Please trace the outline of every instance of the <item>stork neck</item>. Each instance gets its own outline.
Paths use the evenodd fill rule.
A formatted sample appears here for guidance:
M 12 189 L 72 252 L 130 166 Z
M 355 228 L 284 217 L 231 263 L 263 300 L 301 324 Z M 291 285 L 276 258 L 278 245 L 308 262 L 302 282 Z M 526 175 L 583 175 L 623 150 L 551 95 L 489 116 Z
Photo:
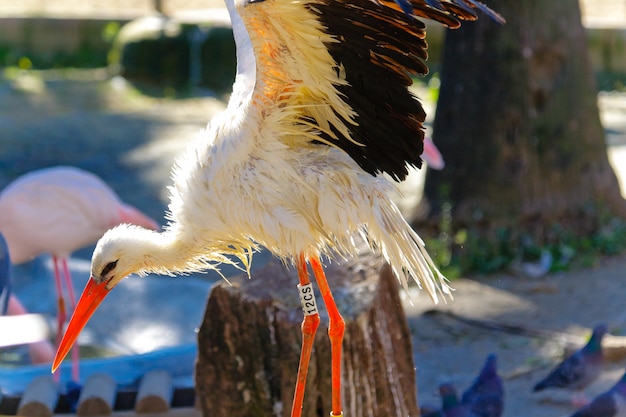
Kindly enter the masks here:
M 254 88 L 256 77 L 256 62 L 251 41 L 242 18 L 237 11 L 233 0 L 227 0 L 226 4 L 231 20 L 236 47 L 237 71 L 229 106 L 234 105 L 238 107 L 244 102 L 249 100 L 252 94 Z
M 174 230 L 167 230 L 160 233 L 145 230 L 150 235 L 146 235 L 147 243 L 144 247 L 144 267 L 141 272 L 161 274 L 182 273 L 196 271 L 204 268 L 199 267 L 197 259 L 203 255 L 203 250 L 202 246 L 193 244 L 194 239 L 186 239 Z

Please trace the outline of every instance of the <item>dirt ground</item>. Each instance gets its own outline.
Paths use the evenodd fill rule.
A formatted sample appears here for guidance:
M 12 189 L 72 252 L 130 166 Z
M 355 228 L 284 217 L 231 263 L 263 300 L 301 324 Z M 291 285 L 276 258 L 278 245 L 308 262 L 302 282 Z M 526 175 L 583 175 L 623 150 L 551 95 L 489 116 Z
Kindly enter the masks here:
M 214 98 L 202 97 L 180 100 L 158 100 L 136 94 L 122 79 L 109 79 L 105 71 L 78 71 L 59 73 L 27 73 L 0 81 L 0 190 L 20 174 L 42 167 L 63 164 L 73 165 L 92 171 L 105 179 L 125 200 L 160 220 L 167 206 L 166 186 L 169 182 L 169 169 L 176 156 L 213 115 L 224 107 L 224 102 Z M 451 381 L 461 390 L 465 389 L 476 375 L 488 353 L 498 353 L 506 390 L 505 416 L 566 416 L 574 412 L 567 394 L 531 395 L 530 390 L 563 353 L 564 339 L 539 339 L 471 326 L 443 316 L 422 314 L 433 307 L 426 297 L 417 297 L 416 306 L 405 305 L 414 339 L 415 357 L 420 402 L 439 404 L 435 389 L 440 382 Z M 600 322 L 606 322 L 613 334 L 626 333 L 625 289 L 626 256 L 599 260 L 593 268 L 553 275 L 538 279 L 506 274 L 457 280 L 452 284 L 456 289 L 454 301 L 436 308 L 466 317 L 563 332 L 586 337 L 591 327 Z M 600 98 L 604 121 L 611 124 L 609 139 L 611 160 L 623 176 L 624 130 L 626 108 L 624 96 L 612 94 Z M 588 389 L 589 398 L 610 386 L 622 373 L 626 363 L 609 363 L 602 378 Z M 74 255 L 88 260 L 92 249 L 88 248 Z
M 570 394 L 558 391 L 532 394 L 531 389 L 562 356 L 565 349 L 573 339 L 566 335 L 579 336 L 582 344 L 590 333 L 590 328 L 599 323 L 608 323 L 611 334 L 622 335 L 626 329 L 626 310 L 624 306 L 626 257 L 600 260 L 596 267 L 535 279 L 507 274 L 458 280 L 453 283 L 456 290 L 454 301 L 436 308 L 441 311 L 449 311 L 466 318 L 516 325 L 525 328 L 555 331 L 555 338 L 531 337 L 473 326 L 442 315 L 422 314 L 431 308 L 427 300 L 406 307 L 409 323 L 414 339 L 415 358 L 420 404 L 438 404 L 439 400 L 435 393 L 436 387 L 443 382 L 452 382 L 460 392 L 469 386 L 479 371 L 487 354 L 494 353 L 498 354 L 500 373 L 504 380 L 506 395 L 504 416 L 568 416 L 575 410 L 570 401 Z M 586 390 L 587 397 L 591 398 L 610 387 L 624 372 L 626 362 L 607 363 L 602 377 Z

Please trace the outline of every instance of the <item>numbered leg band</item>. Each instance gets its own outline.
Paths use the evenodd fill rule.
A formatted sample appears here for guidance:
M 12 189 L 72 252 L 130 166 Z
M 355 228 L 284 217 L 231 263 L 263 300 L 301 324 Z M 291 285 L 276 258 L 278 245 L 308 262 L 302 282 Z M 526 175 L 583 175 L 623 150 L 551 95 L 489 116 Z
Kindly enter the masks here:
M 307 316 L 313 315 L 318 313 L 315 297 L 312 284 L 311 283 L 304 285 L 298 285 L 298 290 L 299 294 L 304 315 Z

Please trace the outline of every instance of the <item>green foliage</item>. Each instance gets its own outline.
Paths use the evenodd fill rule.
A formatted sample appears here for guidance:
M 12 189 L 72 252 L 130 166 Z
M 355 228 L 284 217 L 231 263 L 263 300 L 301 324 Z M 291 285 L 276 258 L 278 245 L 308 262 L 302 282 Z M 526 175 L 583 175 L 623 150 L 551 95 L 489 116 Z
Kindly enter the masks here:
M 436 103 L 439 97 L 440 86 L 441 84 L 438 71 L 430 77 L 427 84 L 428 86 L 428 95 L 429 95 L 428 99 L 433 102 Z
M 109 62 L 116 70 L 145 94 L 162 97 L 185 97 L 199 87 L 220 94 L 230 92 L 235 77 L 236 69 L 236 51 L 231 27 L 197 25 L 178 23 L 175 30 L 154 32 L 153 28 L 149 26 L 144 28 L 139 26 L 132 31 L 122 29 L 117 37 L 109 54 Z
M 27 70 L 31 69 L 33 65 L 31 60 L 27 57 L 20 57 L 18 61 L 18 68 L 22 70 Z
M 532 234 L 519 225 L 500 226 L 487 231 L 478 226 L 464 227 L 453 231 L 449 206 L 442 213 L 439 226 L 440 234 L 435 238 L 425 238 L 426 244 L 437 265 L 448 278 L 453 279 L 465 274 L 474 273 L 488 274 L 503 270 L 521 262 L 535 262 L 548 252 L 552 258 L 550 272 L 564 271 L 576 267 L 591 267 L 603 256 L 619 254 L 626 251 L 626 220 L 609 215 L 599 210 L 593 210 L 589 215 L 593 216 L 595 223 L 591 232 L 582 232 L 572 223 L 555 222 L 545 227 L 540 235 Z
M 112 21 L 107 23 L 104 27 L 102 31 L 102 38 L 106 43 L 112 44 L 119 32 L 121 28 L 121 24 L 116 21 Z
M 438 266 L 443 274 L 450 279 L 461 277 L 462 271 L 459 264 L 453 261 L 453 254 L 452 247 L 464 244 L 466 236 L 463 232 L 453 234 L 452 229 L 451 204 L 445 203 L 442 207 L 442 213 L 439 227 L 440 233 L 438 238 L 427 240 L 427 247 L 432 256 L 434 261 Z
M 106 23 L 102 29 L 95 25 L 85 25 L 79 36 L 81 36 L 79 45 L 76 49 L 69 51 L 51 49 L 43 51 L 26 46 L 22 47 L 0 43 L 0 67 L 18 67 L 22 69 L 50 69 L 73 68 L 99 68 L 107 65 L 107 53 L 120 28 L 120 22 L 111 21 Z M 22 45 L 30 45 L 27 41 Z M 93 30 L 98 32 L 92 34 Z

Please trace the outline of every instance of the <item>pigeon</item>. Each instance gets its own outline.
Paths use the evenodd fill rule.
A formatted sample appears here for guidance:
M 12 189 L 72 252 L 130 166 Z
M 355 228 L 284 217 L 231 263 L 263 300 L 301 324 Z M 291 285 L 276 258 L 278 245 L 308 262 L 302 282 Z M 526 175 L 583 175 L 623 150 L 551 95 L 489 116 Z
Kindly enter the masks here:
M 607 391 L 597 396 L 587 405 L 581 408 L 570 417 L 622 417 L 626 416 L 626 371 L 619 381 Z
M 497 372 L 497 356 L 494 354 L 489 354 L 481 371 L 472 384 L 464 393 L 461 400 L 462 404 L 468 404 L 473 414 L 479 417 L 501 417 L 504 406 L 504 390 L 502 381 Z
M 607 332 L 607 326 L 602 324 L 595 327 L 591 336 L 586 345 L 565 359 L 550 372 L 547 377 L 535 385 L 533 392 L 541 391 L 547 388 L 561 388 L 580 393 L 584 388 L 597 379 L 601 371 L 603 364 L 602 339 Z M 581 405 L 587 403 L 582 394 L 573 398 L 574 404 Z
M 423 417 L 445 417 L 443 410 L 435 406 L 429 405 L 423 405 L 425 406 L 420 406 L 420 416 Z
M 450 383 L 445 383 L 439 386 L 439 390 L 442 401 L 442 409 L 444 417 L 477 417 L 472 413 L 468 404 L 464 404 L 459 401 L 455 388 Z

